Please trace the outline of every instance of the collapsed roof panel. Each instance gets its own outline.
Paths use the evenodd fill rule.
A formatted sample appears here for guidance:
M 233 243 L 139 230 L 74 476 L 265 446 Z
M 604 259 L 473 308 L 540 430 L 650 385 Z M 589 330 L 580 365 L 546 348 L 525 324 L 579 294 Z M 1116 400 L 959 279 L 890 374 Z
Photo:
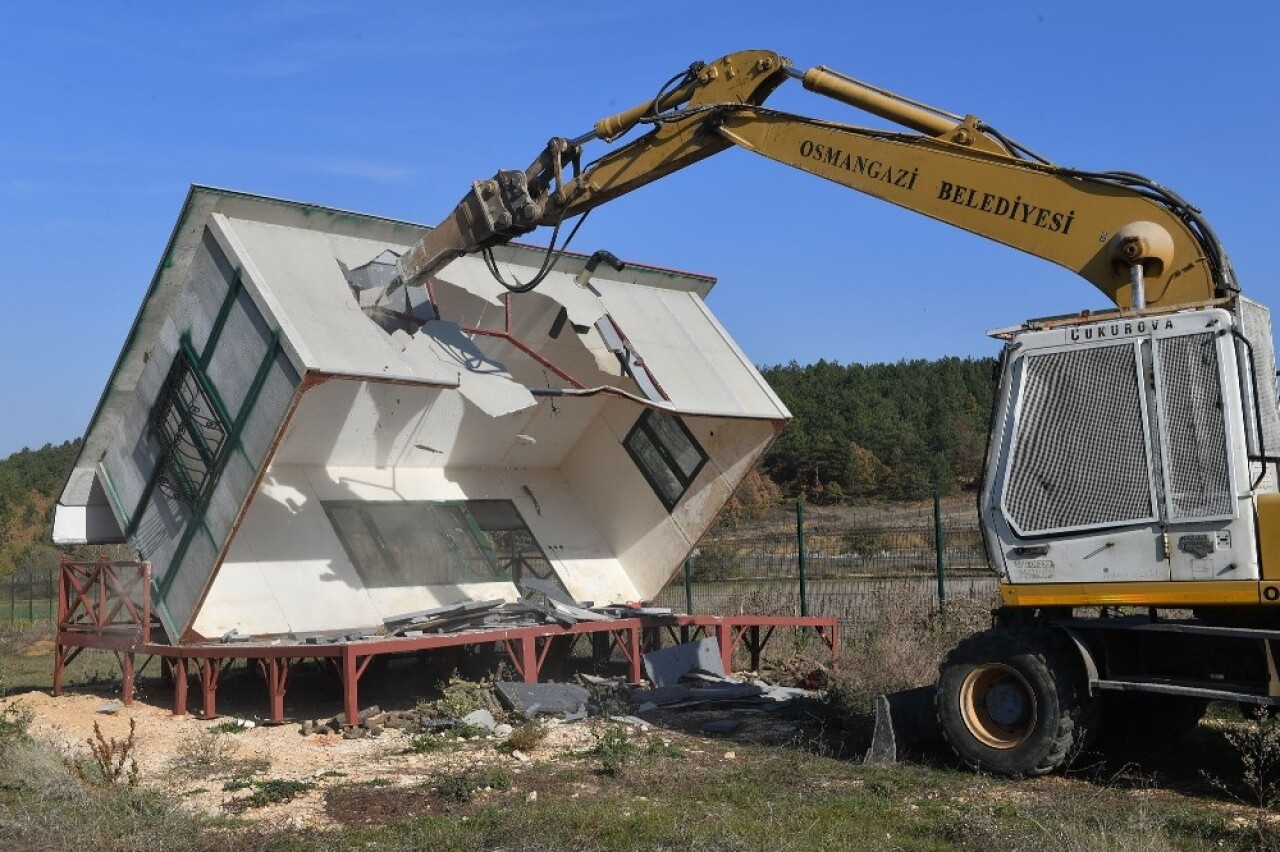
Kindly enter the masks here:
M 476 258 L 461 258 L 416 293 L 397 289 L 388 270 L 421 229 L 401 223 L 214 190 L 194 189 L 97 411 L 55 514 L 56 542 L 123 540 L 153 565 L 153 597 L 171 641 L 201 641 L 227 634 L 283 635 L 374 627 L 408 612 L 459 602 L 517 598 L 522 578 L 551 584 L 572 599 L 604 604 L 649 599 L 661 589 L 789 415 L 700 301 L 710 280 L 636 265 L 580 286 L 574 279 L 585 259 L 567 256 L 536 292 L 509 295 Z M 504 273 L 526 280 L 541 262 L 540 251 L 516 246 L 496 251 Z

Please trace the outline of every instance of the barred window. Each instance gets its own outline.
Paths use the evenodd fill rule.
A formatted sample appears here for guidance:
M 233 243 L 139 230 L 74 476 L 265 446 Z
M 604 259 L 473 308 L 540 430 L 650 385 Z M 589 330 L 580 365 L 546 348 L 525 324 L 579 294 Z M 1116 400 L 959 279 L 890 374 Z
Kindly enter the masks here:
M 679 418 L 648 408 L 640 417 L 625 439 L 624 446 L 667 510 L 671 512 L 694 480 L 708 458 L 689 430 Z
M 447 501 L 322 501 L 323 507 L 358 575 L 368 588 L 506 581 L 516 582 L 531 577 L 554 579 L 551 566 L 511 500 Z
M 171 497 L 193 505 L 202 498 L 210 484 L 210 475 L 220 457 L 226 440 L 227 428 L 212 404 L 185 351 L 180 350 L 176 355 L 151 413 L 150 428 L 162 449 L 157 480 L 158 487 Z

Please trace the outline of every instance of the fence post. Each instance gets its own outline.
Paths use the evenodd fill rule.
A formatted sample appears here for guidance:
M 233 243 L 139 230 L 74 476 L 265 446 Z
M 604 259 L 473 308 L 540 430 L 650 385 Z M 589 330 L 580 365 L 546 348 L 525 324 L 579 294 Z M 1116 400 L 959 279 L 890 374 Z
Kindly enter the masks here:
M 804 505 L 802 500 L 797 500 L 796 507 L 797 540 L 798 556 L 799 591 L 800 599 L 800 613 L 802 617 L 807 617 L 809 613 L 807 590 L 805 544 L 804 525 Z
M 692 593 L 691 570 L 690 559 L 684 560 L 684 587 L 686 604 L 685 613 L 693 615 Z
M 46 573 L 46 600 L 49 601 L 48 620 L 52 622 L 57 622 L 57 611 L 54 605 L 55 594 L 54 572 L 50 571 Z
M 945 608 L 946 598 L 945 563 L 944 553 L 945 549 L 945 542 L 941 516 L 940 491 L 934 490 L 933 495 L 937 585 L 940 609 Z

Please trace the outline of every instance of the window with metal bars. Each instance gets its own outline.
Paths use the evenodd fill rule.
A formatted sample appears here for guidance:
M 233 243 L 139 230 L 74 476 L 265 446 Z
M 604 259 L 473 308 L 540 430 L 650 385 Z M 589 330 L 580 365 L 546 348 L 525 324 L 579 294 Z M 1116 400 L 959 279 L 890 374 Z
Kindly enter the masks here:
M 447 501 L 366 501 L 342 500 L 321 503 L 347 554 L 366 587 L 374 588 L 504 581 L 519 582 L 526 578 L 554 579 L 552 567 L 511 501 L 501 500 Z
M 709 458 L 680 418 L 652 409 L 647 409 L 639 418 L 624 440 L 624 446 L 668 512 L 672 511 Z
M 178 351 L 151 413 L 150 428 L 163 450 L 157 475 L 157 485 L 162 491 L 175 499 L 194 504 L 202 498 L 211 481 L 210 476 L 222 452 L 228 429 L 211 402 L 186 353 Z

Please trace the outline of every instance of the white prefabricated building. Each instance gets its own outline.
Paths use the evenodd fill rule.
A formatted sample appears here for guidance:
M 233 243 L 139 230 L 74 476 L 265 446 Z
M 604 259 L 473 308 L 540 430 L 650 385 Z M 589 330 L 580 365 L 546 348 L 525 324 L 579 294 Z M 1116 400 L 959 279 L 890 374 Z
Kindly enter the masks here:
M 422 289 L 392 285 L 395 259 L 425 232 L 419 225 L 235 192 L 193 187 L 93 418 L 54 514 L 55 544 L 126 543 L 139 559 L 152 562 L 152 604 L 171 642 L 198 642 L 226 635 L 293 636 L 376 627 L 396 615 L 467 600 L 516 599 L 527 576 L 556 583 L 575 599 L 600 604 L 651 600 L 667 583 L 790 415 L 702 301 L 715 280 L 633 263 L 585 274 L 586 257 L 565 255 L 537 290 L 509 295 L 480 258 L 459 258 Z M 497 271 L 514 280 L 528 280 L 543 262 L 542 248 L 510 246 L 494 250 Z

